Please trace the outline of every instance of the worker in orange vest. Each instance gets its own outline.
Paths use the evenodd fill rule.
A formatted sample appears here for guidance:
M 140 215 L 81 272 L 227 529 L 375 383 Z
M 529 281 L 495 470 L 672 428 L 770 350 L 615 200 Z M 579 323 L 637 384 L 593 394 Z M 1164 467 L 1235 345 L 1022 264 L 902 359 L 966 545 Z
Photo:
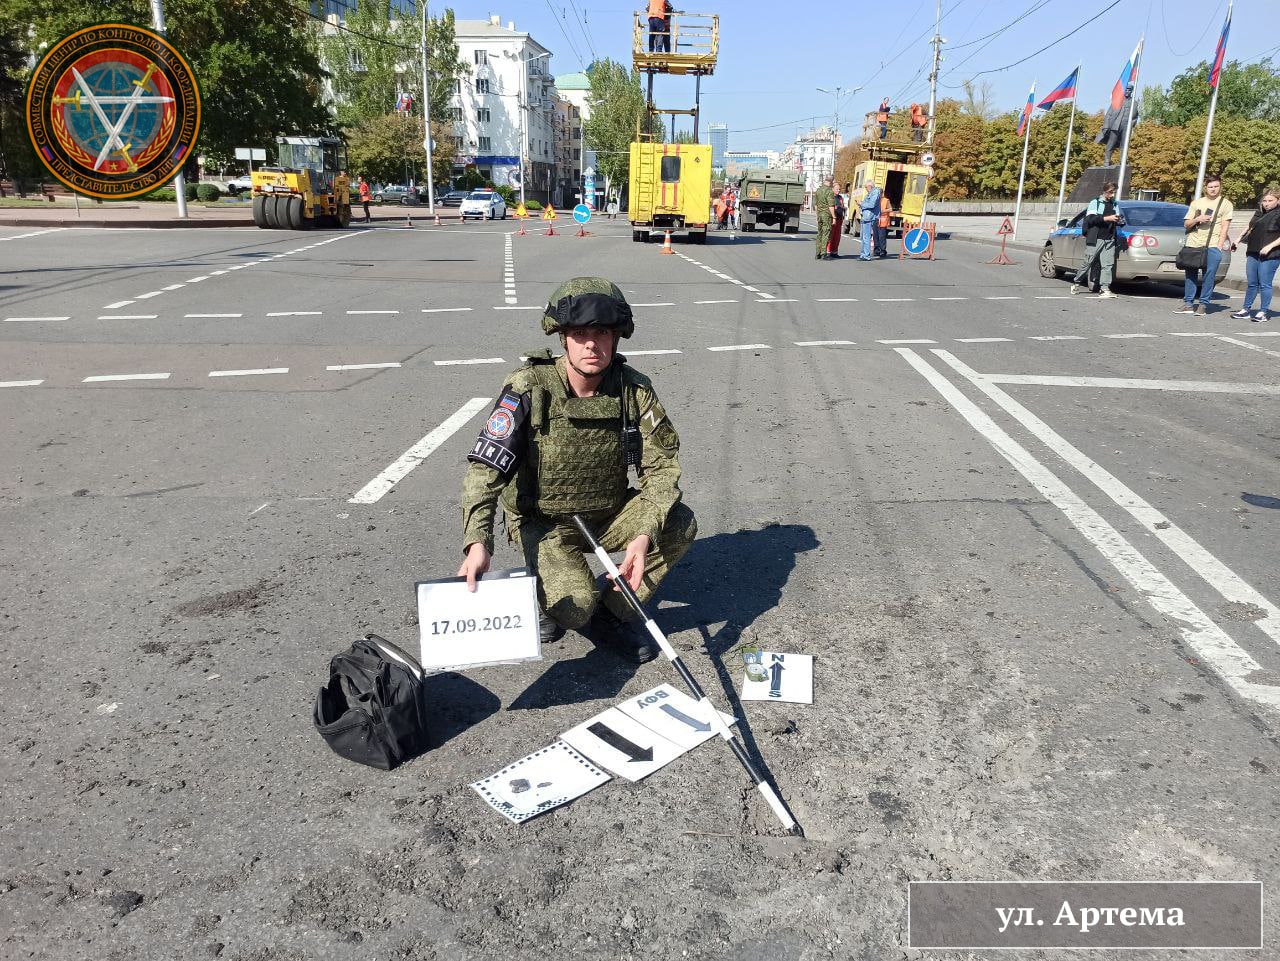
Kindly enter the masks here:
M 876 121 L 880 128 L 880 139 L 883 140 L 887 139 L 887 132 L 891 109 L 888 97 L 885 97 L 877 111 L 876 117 Z
M 649 0 L 648 5 L 649 37 L 649 52 L 671 52 L 670 14 L 675 11 L 672 4 L 669 0 Z
M 371 188 L 365 178 L 361 176 L 358 184 L 359 198 L 364 210 L 364 222 L 371 222 L 370 205 L 372 198 Z
M 723 192 L 714 199 L 713 206 L 718 230 L 724 229 L 728 211 L 728 207 L 726 199 Z
M 917 103 L 912 103 L 910 109 L 910 117 L 913 137 L 913 141 L 918 143 L 923 141 L 925 133 L 925 129 L 928 125 L 928 118 L 922 106 Z
M 880 199 L 880 212 L 876 227 L 875 240 L 875 255 L 880 258 L 888 257 L 887 248 L 887 240 L 892 214 L 892 204 L 886 193 L 882 192 Z

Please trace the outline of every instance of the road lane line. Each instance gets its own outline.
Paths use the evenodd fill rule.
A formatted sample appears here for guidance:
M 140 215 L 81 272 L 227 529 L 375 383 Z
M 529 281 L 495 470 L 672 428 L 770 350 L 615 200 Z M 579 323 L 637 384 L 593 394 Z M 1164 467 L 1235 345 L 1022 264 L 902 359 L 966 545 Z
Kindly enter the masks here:
M 650 350 L 626 350 L 625 357 L 652 355 L 680 354 L 683 350 L 675 349 L 654 349 Z
M 108 310 L 113 310 L 122 308 L 136 302 L 133 300 L 122 300 L 105 306 L 101 309 Z
M 1012 342 L 1012 338 L 998 337 L 979 337 L 977 338 L 957 338 L 957 341 L 963 343 L 985 343 L 1008 342 Z
M 1023 299 L 1019 296 L 987 296 L 983 299 L 992 300 L 1014 300 Z
M 629 305 L 632 307 L 666 307 L 675 306 L 674 302 L 653 302 L 651 303 L 633 303 Z
M 544 307 L 540 306 L 493 306 L 492 310 L 504 311 L 508 310 L 519 311 L 544 310 Z
M 29 238 L 65 229 L 61 227 L 55 227 L 17 235 L 8 237 L 0 238 L 0 242 L 17 240 Z
M 187 284 L 184 283 L 176 283 L 162 288 L 162 292 L 170 291 L 182 288 Z
M 992 374 L 980 376 L 989 383 L 1019 385 L 1081 387 L 1223 393 L 1235 394 L 1280 395 L 1280 386 L 1252 383 L 1210 382 L 1079 376 Z
M 1110 524 L 949 381 L 913 351 L 900 349 L 898 353 L 945 398 L 951 405 L 1010 464 L 1067 518 L 1070 522 L 1152 606 L 1176 625 L 1190 649 L 1244 698 L 1274 709 L 1280 709 L 1280 688 L 1252 682 L 1249 678 L 1262 667 Z M 959 363 L 947 351 L 934 350 L 935 354 L 954 367 Z M 974 385 L 983 390 L 980 380 Z
M 185 283 L 189 284 L 201 282 L 209 278 L 210 275 L 202 275 L 195 277 L 191 278 Z
M 1028 339 L 1039 341 L 1086 340 L 1086 337 L 1077 335 L 1042 335 L 1040 336 L 1030 336 Z
M 269 317 L 312 316 L 318 316 L 322 315 L 322 311 L 281 311 L 277 312 L 269 312 L 265 315 Z
M 1158 335 L 1146 333 L 1120 333 L 1116 334 L 1104 334 L 1100 336 L 1111 339 L 1127 339 L 1150 338 L 1156 338 Z
M 843 297 L 839 298 L 820 298 L 816 299 L 816 302 L 824 302 L 828 303 L 835 302 L 857 302 L 857 298 L 846 298 Z
M 403 367 L 401 362 L 384 362 L 382 363 L 348 364 L 346 365 L 331 365 L 326 367 L 326 371 L 344 371 L 395 368 Z
M 724 299 L 720 300 L 705 300 L 695 301 L 694 304 L 699 305 L 726 304 L 729 303 L 738 303 L 739 301 L 735 299 Z
M 798 299 L 778 298 L 775 297 L 763 302 L 770 303 L 791 303 L 798 302 Z
M 399 310 L 346 310 L 347 315 L 395 315 L 399 314 Z
M 875 298 L 875 302 L 911 302 L 915 300 L 915 298 Z
M 155 290 L 139 295 L 135 295 L 134 300 L 142 300 L 152 298 L 160 295 L 165 291 L 159 290 Z
M 765 349 L 770 349 L 771 345 L 765 344 L 748 344 L 744 345 L 709 346 L 705 349 L 714 352 Z
M 1273 331 L 1246 332 L 1240 333 L 1236 336 L 1249 337 L 1267 337 L 1280 336 L 1280 331 Z
M 191 313 L 183 315 L 185 319 L 224 319 L 239 318 L 244 315 L 241 313 Z
M 81 383 L 89 383 L 115 381 L 156 380 L 162 380 L 170 378 L 170 372 L 160 373 L 120 374 L 112 375 L 95 375 L 84 378 Z
M 929 300 L 934 301 L 964 301 L 969 299 L 968 297 L 956 296 L 947 296 L 943 297 L 930 297 Z
M 1271 357 L 1280 358 L 1280 352 L 1264 348 L 1258 345 L 1250 343 L 1226 336 L 1218 336 L 1219 340 L 1255 351 L 1260 352 Z
M 513 238 L 514 234 L 508 231 L 504 238 L 504 302 L 508 305 L 516 305 L 518 301 L 515 284 Z
M 878 340 L 877 343 L 884 345 L 924 344 L 936 344 L 937 340 L 923 339 L 890 339 L 886 340 Z
M 445 308 L 423 308 L 420 312 L 427 313 L 438 313 L 461 312 L 466 312 L 471 311 L 475 308 L 469 307 L 449 307 Z
M 1246 582 L 1167 517 L 1100 465 L 1081 452 L 1050 427 L 989 380 L 943 350 L 934 352 L 1008 413 L 1065 461 L 1074 467 L 1107 496 L 1174 552 L 1197 574 L 1228 602 L 1253 605 L 1266 612 L 1266 616 L 1251 622 L 1280 645 L 1280 609 Z M 1263 385 L 1237 385 L 1262 388 L 1268 393 L 1280 393 L 1280 389 Z M 1220 385 L 1203 385 L 1211 389 Z
M 8 317 L 4 318 L 4 322 L 53 322 L 69 320 L 70 316 L 31 316 L 29 317 Z
M 13 381 L 0 381 L 0 388 L 38 386 L 44 383 L 44 379 L 35 379 L 37 380 Z
M 793 342 L 795 346 L 805 347 L 814 346 L 852 345 L 856 343 L 849 340 L 818 340 L 814 341 Z
M 473 365 L 505 363 L 504 358 L 482 358 L 447 360 L 438 360 L 432 362 L 436 366 L 452 366 Z
M 1217 336 L 1214 332 L 1208 332 L 1199 331 L 1195 332 L 1170 332 L 1169 336 L 1182 337 L 1213 337 Z
M 451 436 L 467 423 L 475 414 L 490 406 L 492 402 L 491 398 L 481 397 L 471 399 L 456 412 L 414 445 L 352 497 L 347 502 L 357 504 L 374 504 Z
M 97 320 L 141 320 L 156 319 L 158 315 L 98 315 Z
M 264 368 L 262 369 L 239 369 L 210 371 L 207 377 L 256 376 L 254 375 L 287 374 L 290 368 Z

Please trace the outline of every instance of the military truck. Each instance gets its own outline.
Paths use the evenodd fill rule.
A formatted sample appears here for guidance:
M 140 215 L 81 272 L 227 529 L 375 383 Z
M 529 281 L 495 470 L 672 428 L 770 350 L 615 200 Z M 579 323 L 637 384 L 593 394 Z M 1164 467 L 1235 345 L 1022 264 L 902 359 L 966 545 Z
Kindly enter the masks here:
M 691 243 L 705 243 L 710 216 L 712 169 L 710 145 L 666 144 L 638 141 L 630 144 L 629 217 L 633 231 L 633 242 L 643 242 L 651 236 L 660 239 L 668 230 L 674 235 L 686 235 Z
M 306 230 L 316 225 L 347 227 L 351 219 L 349 178 L 346 173 L 347 161 L 345 144 L 337 137 L 277 137 L 277 165 L 259 168 L 252 173 L 252 214 L 255 225 L 262 228 Z
M 801 171 L 775 169 L 749 170 L 741 179 L 738 191 L 741 227 L 745 231 L 754 231 L 757 224 L 778 226 L 782 232 L 797 233 L 800 225 L 800 213 L 805 201 L 805 179 Z

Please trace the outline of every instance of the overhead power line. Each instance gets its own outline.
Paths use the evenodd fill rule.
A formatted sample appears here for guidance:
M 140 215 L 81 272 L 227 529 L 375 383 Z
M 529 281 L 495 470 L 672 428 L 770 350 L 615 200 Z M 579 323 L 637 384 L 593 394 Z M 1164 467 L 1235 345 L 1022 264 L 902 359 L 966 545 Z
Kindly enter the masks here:
M 1111 3 L 1065 34 L 1034 52 L 1011 63 L 1000 67 L 987 69 L 973 74 L 969 79 L 972 80 L 984 75 L 1001 72 L 1025 63 L 1074 35 L 1120 4 L 1124 0 L 1114 0 Z

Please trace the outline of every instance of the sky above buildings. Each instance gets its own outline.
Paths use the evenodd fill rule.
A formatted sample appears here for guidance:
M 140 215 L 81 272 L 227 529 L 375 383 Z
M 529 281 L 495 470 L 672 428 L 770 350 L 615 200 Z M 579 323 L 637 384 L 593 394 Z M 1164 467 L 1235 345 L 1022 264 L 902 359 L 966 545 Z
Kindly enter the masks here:
M 927 101 L 935 0 L 910 0 L 780 3 L 776 0 L 677 0 L 677 9 L 720 15 L 720 60 L 715 75 L 703 81 L 703 124 L 720 121 L 730 126 L 730 150 L 781 148 L 801 130 L 832 122 L 836 98 L 815 88 L 847 90 L 839 99 L 840 126 L 846 140 L 858 134 L 862 116 L 887 95 L 895 105 Z M 1045 93 L 1081 63 L 1080 108 L 1101 109 L 1141 34 L 1146 40 L 1139 86 L 1167 82 L 1187 67 L 1211 57 L 1227 10 L 1227 0 L 942 0 L 944 51 L 939 96 L 963 96 L 963 81 L 991 82 L 994 105 L 1010 111 L 1020 108 L 1033 81 Z M 609 0 L 504 0 L 480 4 L 462 0 L 451 5 L 460 19 L 485 19 L 496 13 L 555 52 L 551 70 L 558 75 L 579 70 L 599 56 L 630 64 L 632 8 Z M 1236 0 L 1227 59 L 1255 60 L 1267 53 L 1280 63 L 1280 1 Z M 654 89 L 659 107 L 686 108 L 693 104 L 693 79 L 662 78 Z M 688 118 L 679 118 L 677 129 L 688 129 Z

